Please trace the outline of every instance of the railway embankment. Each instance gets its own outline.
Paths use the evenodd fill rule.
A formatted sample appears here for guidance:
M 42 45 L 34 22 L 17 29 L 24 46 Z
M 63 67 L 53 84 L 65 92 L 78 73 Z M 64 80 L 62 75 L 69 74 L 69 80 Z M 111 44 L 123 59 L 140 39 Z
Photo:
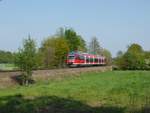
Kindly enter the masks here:
M 35 81 L 38 80 L 43 80 L 56 79 L 60 79 L 64 77 L 71 76 L 78 76 L 83 73 L 96 72 L 101 72 L 110 71 L 112 70 L 112 66 L 96 66 L 94 67 L 88 67 L 72 68 L 67 68 L 59 69 L 43 70 L 39 70 L 33 71 L 33 78 Z M 22 74 L 18 71 L 7 71 L 3 72 L 0 72 L 0 88 L 10 87 L 14 85 L 16 85 L 19 83 L 16 81 L 16 77 L 20 76 Z

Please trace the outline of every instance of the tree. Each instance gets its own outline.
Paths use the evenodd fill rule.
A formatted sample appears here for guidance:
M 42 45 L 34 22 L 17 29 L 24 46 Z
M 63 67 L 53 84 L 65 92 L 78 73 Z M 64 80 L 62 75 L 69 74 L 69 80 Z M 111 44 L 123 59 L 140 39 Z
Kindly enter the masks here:
M 63 35 L 65 39 L 66 39 L 69 46 L 69 50 L 72 51 L 86 51 L 86 44 L 83 38 L 79 35 L 72 29 L 65 29 L 64 31 L 64 35 Z M 62 36 L 62 31 L 61 34 Z
M 129 47 L 126 53 L 125 52 L 125 57 L 128 64 L 128 69 L 140 69 L 144 68 L 145 61 L 144 60 L 144 52 L 141 46 L 137 44 L 133 44 L 130 46 Z
M 106 57 L 106 63 L 107 65 L 111 65 L 112 63 L 112 56 L 110 51 L 106 49 L 103 49 L 102 54 L 102 55 Z
M 118 51 L 117 53 L 117 57 L 122 57 L 123 56 L 123 52 L 122 51 Z
M 145 63 L 144 52 L 141 46 L 137 44 L 130 44 L 132 45 L 128 46 L 128 49 L 122 56 L 118 57 L 117 61 L 117 65 L 122 69 L 136 70 L 139 69 L 137 70 L 141 69 L 145 69 Z
M 102 54 L 102 51 L 100 50 L 102 50 L 99 43 L 97 38 L 95 37 L 93 37 L 90 42 L 89 45 L 88 49 L 89 53 L 94 54 Z
M 112 63 L 112 57 L 110 51 L 101 47 L 99 43 L 97 38 L 95 37 L 93 37 L 90 42 L 88 47 L 88 51 L 90 54 L 101 55 L 106 57 L 106 61 L 107 65 L 111 65 Z
M 56 37 L 55 44 L 55 54 L 56 58 L 55 56 L 56 61 L 57 62 L 55 62 L 57 67 L 63 67 L 65 65 L 66 55 L 67 55 L 69 51 L 69 47 L 66 40 L 64 38 L 58 37 L 57 39 Z
M 28 85 L 30 80 L 31 80 L 32 74 L 33 69 L 37 66 L 36 61 L 37 55 L 36 44 L 34 40 L 29 36 L 28 39 L 24 39 L 23 42 L 23 47 L 21 48 L 19 48 L 19 50 L 16 54 L 15 63 L 20 69 L 22 73 L 22 84 Z
M 117 66 L 114 68 L 118 69 L 122 69 L 124 67 L 122 67 L 124 62 L 123 58 L 124 54 L 122 51 L 118 51 L 117 56 L 118 57 L 114 58 L 114 62 L 113 63 Z
M 13 63 L 14 61 L 14 54 L 8 51 L 6 51 L 0 50 L 0 63 Z
M 56 36 L 50 37 L 49 37 L 45 40 L 44 40 L 40 49 L 41 54 L 43 54 L 42 58 L 42 62 L 43 62 L 45 68 L 52 68 L 59 67 L 63 67 L 65 62 L 66 56 L 69 51 L 69 47 L 65 38 L 61 37 L 60 38 L 57 34 Z
M 56 33 L 54 36 L 49 37 L 43 41 L 41 46 L 39 50 L 39 54 L 41 63 L 41 66 L 45 68 L 49 68 L 64 67 L 66 58 L 66 54 L 67 55 L 69 51 L 86 51 L 86 44 L 83 38 L 79 35 L 72 29 L 67 29 L 60 28 Z
M 146 69 L 150 69 L 150 51 L 145 51 L 144 54 L 145 59 Z
M 41 63 L 41 67 L 48 68 L 53 67 L 53 63 L 55 58 L 55 50 L 54 45 L 55 39 L 53 37 L 49 37 L 43 41 L 41 47 L 40 47 L 38 55 L 40 56 Z

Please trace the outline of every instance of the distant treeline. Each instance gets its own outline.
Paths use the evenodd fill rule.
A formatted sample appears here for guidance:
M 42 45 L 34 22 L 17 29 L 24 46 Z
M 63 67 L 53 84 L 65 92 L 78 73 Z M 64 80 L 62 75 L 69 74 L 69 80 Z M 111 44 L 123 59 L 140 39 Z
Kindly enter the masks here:
M 12 52 L 0 50 L 0 63 L 14 63 L 14 54 Z

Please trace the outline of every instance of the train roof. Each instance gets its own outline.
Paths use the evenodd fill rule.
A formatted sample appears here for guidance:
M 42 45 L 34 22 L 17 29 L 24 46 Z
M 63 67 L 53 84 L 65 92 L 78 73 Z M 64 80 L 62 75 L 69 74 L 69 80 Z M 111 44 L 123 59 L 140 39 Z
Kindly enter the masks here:
M 70 51 L 68 55 L 81 55 L 89 57 L 103 57 L 105 56 L 99 55 L 97 55 L 86 53 L 78 51 L 76 52 L 72 51 L 71 53 Z

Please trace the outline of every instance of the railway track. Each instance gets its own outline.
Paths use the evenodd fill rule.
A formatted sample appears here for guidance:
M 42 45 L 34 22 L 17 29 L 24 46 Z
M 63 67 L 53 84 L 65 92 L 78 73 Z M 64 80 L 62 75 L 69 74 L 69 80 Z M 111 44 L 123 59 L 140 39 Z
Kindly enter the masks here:
M 101 72 L 104 71 L 112 70 L 112 67 L 110 66 L 95 66 L 93 67 L 84 67 L 70 68 L 55 69 L 48 69 L 50 70 L 46 69 L 38 70 L 34 70 L 33 73 L 34 76 L 39 74 L 40 72 L 40 74 L 42 73 L 45 74 L 43 73 L 48 74 L 46 73 L 53 74 L 68 73 L 80 73 L 84 72 L 97 71 Z M 17 74 L 20 74 L 20 70 L 0 70 L 0 77 L 5 76 L 13 76 Z
M 63 78 L 65 76 L 74 76 L 82 74 L 80 73 L 95 72 L 101 72 L 108 71 L 112 70 L 112 67 L 110 66 L 96 66 L 94 67 L 88 67 L 72 68 L 67 68 L 59 69 L 43 70 L 37 70 L 33 71 L 33 79 L 38 80 L 43 80 L 52 79 Z M 6 86 L 10 86 L 16 84 L 16 80 L 15 82 L 13 78 L 15 78 L 15 77 L 20 75 L 21 73 L 20 71 L 16 70 L 12 71 L 1 71 L 0 74 L 0 88 L 6 85 Z

